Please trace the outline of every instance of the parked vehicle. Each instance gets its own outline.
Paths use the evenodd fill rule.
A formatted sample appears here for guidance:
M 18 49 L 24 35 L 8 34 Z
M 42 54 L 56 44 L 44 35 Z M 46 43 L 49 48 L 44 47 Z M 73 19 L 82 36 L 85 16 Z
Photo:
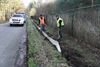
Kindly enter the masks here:
M 25 20 L 26 23 L 27 17 L 26 13 L 22 12 L 18 12 L 15 14 L 19 15 L 23 15 L 23 16 Z
M 19 14 L 16 14 L 12 16 L 9 20 L 10 26 L 15 25 L 22 25 L 23 27 L 25 20 L 26 22 L 26 20 L 23 15 Z

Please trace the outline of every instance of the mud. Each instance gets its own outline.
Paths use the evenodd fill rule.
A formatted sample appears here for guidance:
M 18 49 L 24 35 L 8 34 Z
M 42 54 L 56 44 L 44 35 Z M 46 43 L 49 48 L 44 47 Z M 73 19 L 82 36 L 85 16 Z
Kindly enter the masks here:
M 71 65 L 73 67 L 88 67 L 88 65 L 87 64 L 82 62 L 81 59 L 84 58 L 83 56 L 78 53 L 79 52 L 71 48 L 67 47 L 66 46 L 67 49 L 64 48 L 66 47 L 62 46 L 61 45 L 62 51 L 62 53 L 67 60 L 69 61 L 69 65 Z M 62 44 L 64 44 L 63 42 Z M 66 44 L 65 43 L 65 45 L 66 45 Z
M 100 61 L 99 63 L 100 57 L 99 59 L 100 55 L 100 52 L 99 54 L 100 50 L 99 49 L 94 47 L 89 44 L 86 43 L 82 41 L 77 40 L 74 38 L 66 36 L 68 37 L 67 40 L 65 40 L 66 38 L 60 42 L 60 45 L 62 50 L 62 54 L 66 59 L 67 61 L 68 59 L 69 65 L 71 65 L 73 67 L 99 67 L 100 65 Z

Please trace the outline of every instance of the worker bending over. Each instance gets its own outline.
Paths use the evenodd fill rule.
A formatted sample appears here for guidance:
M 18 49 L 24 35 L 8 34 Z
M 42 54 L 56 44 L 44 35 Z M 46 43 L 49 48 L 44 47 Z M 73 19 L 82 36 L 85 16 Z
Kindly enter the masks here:
M 40 25 L 40 29 L 41 31 L 45 31 L 45 25 L 46 27 L 45 20 L 45 19 L 43 15 L 40 15 L 39 20 Z
M 63 19 L 58 16 L 60 15 L 56 15 L 57 21 L 58 32 L 59 34 L 58 40 L 62 38 L 63 36 L 63 35 L 64 31 L 63 33 L 64 28 L 64 24 Z

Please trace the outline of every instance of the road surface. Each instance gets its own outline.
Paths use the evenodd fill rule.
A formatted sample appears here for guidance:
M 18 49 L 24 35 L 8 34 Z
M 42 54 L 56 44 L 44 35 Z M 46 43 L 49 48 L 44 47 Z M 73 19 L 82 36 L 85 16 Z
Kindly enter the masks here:
M 0 24 L 0 67 L 15 67 L 16 62 L 18 54 L 18 51 L 19 49 L 22 45 L 23 38 L 25 33 L 25 26 L 23 27 L 17 27 L 19 26 L 15 27 L 10 27 L 8 23 L 4 23 L 6 24 Z

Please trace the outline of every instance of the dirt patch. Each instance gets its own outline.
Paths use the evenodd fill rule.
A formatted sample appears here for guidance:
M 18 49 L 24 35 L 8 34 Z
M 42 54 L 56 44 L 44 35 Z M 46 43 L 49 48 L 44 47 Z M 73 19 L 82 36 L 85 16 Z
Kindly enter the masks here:
M 66 37 L 68 38 L 63 38 L 65 39 L 61 41 L 60 44 L 62 51 L 62 53 L 69 62 L 69 64 L 73 67 L 99 67 L 100 65 L 100 60 L 99 62 L 100 58 L 100 52 L 99 54 L 100 50 L 97 50 L 99 49 L 92 46 L 89 44 L 83 42 L 71 37 L 67 36 Z

